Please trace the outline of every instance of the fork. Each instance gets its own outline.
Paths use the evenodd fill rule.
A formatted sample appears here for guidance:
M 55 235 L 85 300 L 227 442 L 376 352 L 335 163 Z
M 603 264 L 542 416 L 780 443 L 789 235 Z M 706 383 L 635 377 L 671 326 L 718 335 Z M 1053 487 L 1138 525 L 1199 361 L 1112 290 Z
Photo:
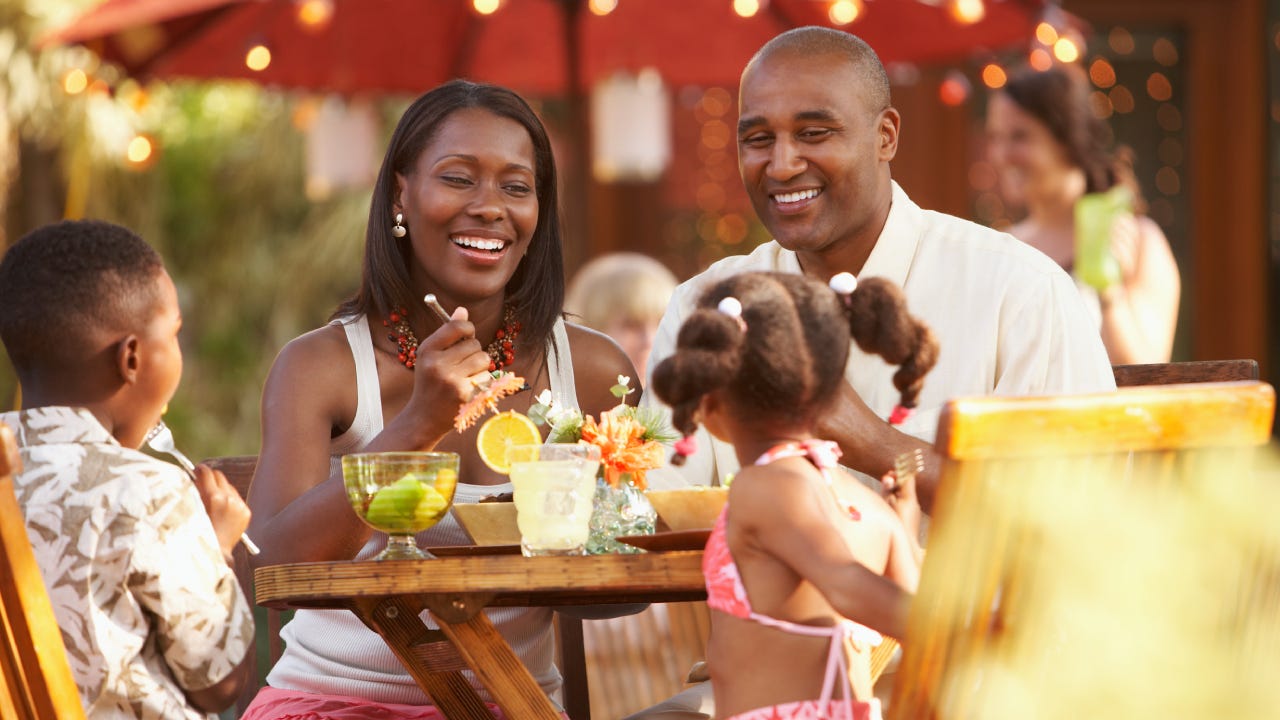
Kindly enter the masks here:
M 912 479 L 924 469 L 923 449 L 917 448 L 900 454 L 895 457 L 894 464 L 895 482 L 892 490 L 895 494 L 903 483 Z
M 167 426 L 162 419 L 148 432 L 143 444 L 154 452 L 168 456 L 193 479 L 195 478 L 195 465 L 187 456 L 177 449 L 171 430 Z M 247 534 L 241 534 L 240 541 L 248 552 L 253 555 L 259 554 L 260 550 Z

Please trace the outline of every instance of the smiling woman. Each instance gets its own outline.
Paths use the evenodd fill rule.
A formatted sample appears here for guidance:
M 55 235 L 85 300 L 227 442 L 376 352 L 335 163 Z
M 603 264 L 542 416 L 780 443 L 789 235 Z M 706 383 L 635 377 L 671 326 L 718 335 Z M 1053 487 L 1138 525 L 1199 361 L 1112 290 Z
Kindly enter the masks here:
M 359 291 L 336 310 L 329 324 L 290 341 L 277 357 L 266 384 L 262 406 L 263 444 L 249 499 L 262 552 L 260 564 L 370 558 L 387 543 L 352 513 L 337 466 L 338 457 L 355 452 L 440 450 L 458 453 L 462 464 L 453 502 L 467 503 L 512 490 L 506 478 L 484 464 L 477 453 L 476 427 L 456 432 L 453 417 L 473 391 L 472 376 L 497 367 L 525 378 L 532 390 L 502 399 L 499 409 L 527 412 L 534 397 L 547 390 L 562 405 L 595 415 L 617 404 L 608 389 L 616 376 L 636 374 L 623 352 L 607 337 L 562 321 L 564 282 L 554 160 L 544 127 L 526 103 L 509 89 L 455 80 L 424 94 L 405 111 L 392 137 L 373 192 Z M 381 639 L 346 611 L 300 611 L 282 633 L 287 649 L 244 717 L 251 720 L 317 712 L 333 718 L 377 716 L 435 718 L 439 713 Z M 489 617 L 546 692 L 554 697 L 562 681 L 556 666 L 549 608 L 494 610 Z M 471 542 L 451 515 L 417 537 L 417 542 L 437 547 Z M 447 313 L 443 319 L 424 304 L 429 293 Z

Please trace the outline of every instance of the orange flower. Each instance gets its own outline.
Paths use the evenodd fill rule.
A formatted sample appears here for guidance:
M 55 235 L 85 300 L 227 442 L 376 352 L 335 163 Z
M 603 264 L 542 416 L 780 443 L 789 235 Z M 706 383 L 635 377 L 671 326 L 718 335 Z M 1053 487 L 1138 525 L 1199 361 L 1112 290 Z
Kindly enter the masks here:
M 624 473 L 629 473 L 636 486 L 641 489 L 645 489 L 645 470 L 661 467 L 666 455 L 661 444 L 653 440 L 645 441 L 646 427 L 634 417 L 613 411 L 601 413 L 600 422 L 589 416 L 584 417 L 581 428 L 581 443 L 597 445 L 601 450 L 601 462 L 605 479 L 610 485 L 617 487 Z
M 471 398 L 459 408 L 454 424 L 456 430 L 461 433 L 468 428 L 485 413 L 490 411 L 497 412 L 497 402 L 502 398 L 516 393 L 524 388 L 525 380 L 521 377 L 509 372 L 502 374 L 481 387 L 476 388 Z

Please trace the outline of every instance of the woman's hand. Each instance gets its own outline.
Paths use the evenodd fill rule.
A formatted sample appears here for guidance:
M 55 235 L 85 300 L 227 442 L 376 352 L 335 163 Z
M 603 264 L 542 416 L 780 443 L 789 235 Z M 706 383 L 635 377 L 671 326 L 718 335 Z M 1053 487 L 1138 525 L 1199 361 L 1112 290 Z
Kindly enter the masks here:
M 422 423 L 432 437 L 442 437 L 452 430 L 454 417 L 461 405 L 470 399 L 475 387 L 473 379 L 487 372 L 490 358 L 476 339 L 474 325 L 469 322 L 467 308 L 457 307 L 449 320 L 420 343 L 417 349 L 414 371 L 414 390 L 403 414 L 413 418 Z
M 235 545 L 248 527 L 251 516 L 250 509 L 222 472 L 202 464 L 195 467 L 193 481 L 208 514 L 224 557 L 230 559 Z

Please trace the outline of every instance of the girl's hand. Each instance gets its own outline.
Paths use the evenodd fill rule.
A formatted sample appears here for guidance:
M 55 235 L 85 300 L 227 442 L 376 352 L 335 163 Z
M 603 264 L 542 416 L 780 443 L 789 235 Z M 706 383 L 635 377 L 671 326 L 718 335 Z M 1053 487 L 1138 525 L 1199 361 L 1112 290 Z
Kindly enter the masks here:
M 917 498 L 914 473 L 908 474 L 900 481 L 895 472 L 891 470 L 881 477 L 881 495 L 898 516 L 912 538 L 918 537 L 921 521 L 922 511 Z
M 469 322 L 467 310 L 463 307 L 457 307 L 449 320 L 419 344 L 414 367 L 414 391 L 405 410 L 412 412 L 441 436 L 450 431 L 457 411 L 471 396 L 474 389 L 473 378 L 481 376 L 487 371 L 490 359 L 476 338 L 474 325 Z
M 225 558 L 230 559 L 235 546 L 247 528 L 251 517 L 250 509 L 222 472 L 202 464 L 195 467 L 193 481 L 212 524 L 221 550 Z

